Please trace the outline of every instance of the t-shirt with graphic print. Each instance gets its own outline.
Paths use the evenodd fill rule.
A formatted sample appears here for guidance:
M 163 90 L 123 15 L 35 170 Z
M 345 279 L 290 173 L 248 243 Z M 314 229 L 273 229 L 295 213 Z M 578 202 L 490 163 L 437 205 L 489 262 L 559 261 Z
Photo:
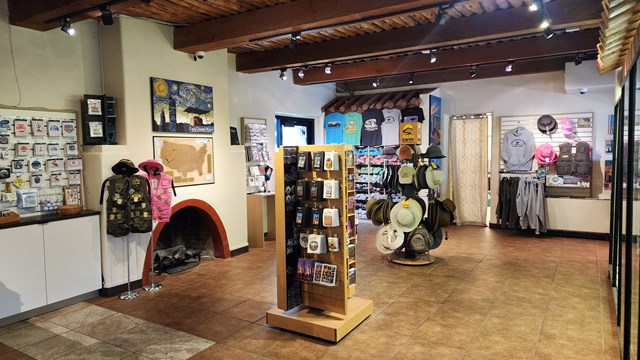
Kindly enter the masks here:
M 342 113 L 334 112 L 329 114 L 325 115 L 324 123 L 325 133 L 325 144 L 341 144 L 343 140 L 343 132 L 344 116 Z
M 382 109 L 384 120 L 381 127 L 382 135 L 382 145 L 399 145 L 399 125 L 401 118 L 401 110 L 394 108 L 390 109 Z
M 425 119 L 424 112 L 422 108 L 418 106 L 414 106 L 416 107 L 412 107 L 406 108 L 401 111 L 402 117 L 402 122 L 423 122 Z
M 382 144 L 382 135 L 381 126 L 384 121 L 384 118 L 381 110 L 370 108 L 362 113 L 362 118 L 363 122 L 361 140 L 361 145 L 366 146 L 374 146 Z
M 360 145 L 362 124 L 362 115 L 357 112 L 349 112 L 344 115 L 343 137 L 343 141 L 345 144 L 349 144 L 357 146 Z

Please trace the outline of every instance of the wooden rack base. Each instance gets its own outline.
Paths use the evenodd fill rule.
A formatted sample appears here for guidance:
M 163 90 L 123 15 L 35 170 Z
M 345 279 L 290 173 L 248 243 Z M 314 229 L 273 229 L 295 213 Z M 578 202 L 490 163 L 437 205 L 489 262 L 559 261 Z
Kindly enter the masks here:
M 404 252 L 396 252 L 392 254 L 390 260 L 394 263 L 402 265 L 416 266 L 420 266 L 432 264 L 436 259 L 428 254 L 424 254 L 416 255 L 415 258 L 409 258 L 405 257 Z
M 275 307 L 268 311 L 266 317 L 266 321 L 269 325 L 304 334 L 334 342 L 338 342 L 340 340 L 372 314 L 373 304 L 371 300 L 353 297 L 348 300 L 348 310 L 346 315 L 312 308 L 302 305 L 288 311 L 284 311 Z

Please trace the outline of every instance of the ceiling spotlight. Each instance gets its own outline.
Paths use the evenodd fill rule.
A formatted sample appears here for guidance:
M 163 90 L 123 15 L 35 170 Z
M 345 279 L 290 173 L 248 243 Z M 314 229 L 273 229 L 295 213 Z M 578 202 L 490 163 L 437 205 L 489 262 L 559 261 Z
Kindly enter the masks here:
M 434 55 L 434 50 L 432 50 L 429 55 L 430 64 L 431 63 L 435 63 L 437 59 L 435 53 Z
M 475 78 L 477 75 L 476 71 L 475 70 L 477 69 L 477 65 L 472 65 L 469 71 L 469 74 L 471 78 Z
M 65 19 L 61 19 L 61 30 L 71 36 L 73 36 L 75 33 L 75 29 L 71 26 L 69 18 L 63 18 Z
M 554 32 L 550 25 L 544 29 L 543 33 L 546 39 L 547 39 L 551 38 L 554 34 Z
M 546 11 L 543 11 L 542 16 L 542 18 L 539 27 L 543 29 L 549 28 L 552 22 Z
M 332 64 L 330 63 L 326 65 L 324 71 L 326 75 L 331 75 L 332 71 Z
M 380 77 L 377 77 L 375 81 L 372 84 L 373 87 L 376 88 L 380 85 Z
M 301 40 L 301 32 L 295 32 L 291 34 L 291 38 L 289 46 L 291 49 L 295 49 L 297 46 L 297 42 L 300 38 Z
M 109 5 L 104 5 L 106 6 L 101 7 L 100 12 L 101 10 L 101 20 L 104 26 L 105 25 L 113 25 L 113 15 L 110 9 Z
M 529 11 L 533 12 L 539 10 L 541 6 L 538 0 L 533 0 L 529 6 L 529 8 L 528 6 Z
M 301 67 L 298 72 L 298 77 L 302 79 L 303 77 L 304 79 L 305 73 L 305 68 L 303 67 Z
M 508 72 L 509 73 L 513 71 L 513 68 L 514 62 L 508 62 L 508 63 L 505 67 L 505 72 Z
M 284 81 L 285 80 L 287 79 L 286 70 L 286 69 L 282 68 L 284 69 L 280 69 L 280 71 L 279 78 Z
M 440 7 L 436 16 L 435 22 L 439 24 L 439 25 L 443 25 L 449 20 L 450 16 L 446 11 L 446 8 L 444 7 Z
M 582 64 L 582 54 L 578 53 L 576 53 L 574 61 L 575 66 Z
M 413 72 L 409 74 L 409 84 L 413 84 L 414 82 L 415 72 L 414 74 Z

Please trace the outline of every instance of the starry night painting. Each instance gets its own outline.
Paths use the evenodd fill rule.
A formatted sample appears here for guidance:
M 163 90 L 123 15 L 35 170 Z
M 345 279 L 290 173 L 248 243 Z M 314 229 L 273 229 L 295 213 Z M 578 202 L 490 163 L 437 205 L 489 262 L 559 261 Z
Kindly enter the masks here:
M 152 77 L 151 81 L 153 118 L 152 123 L 153 132 L 204 133 L 214 133 L 214 126 L 213 87 Z

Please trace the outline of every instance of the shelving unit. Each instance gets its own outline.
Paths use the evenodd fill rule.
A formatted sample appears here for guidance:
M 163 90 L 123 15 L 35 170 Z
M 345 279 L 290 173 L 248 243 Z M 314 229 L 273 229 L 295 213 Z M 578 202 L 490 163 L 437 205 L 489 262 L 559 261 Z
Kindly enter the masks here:
M 356 215 L 359 219 L 366 219 L 366 211 L 364 207 L 367 201 L 373 197 L 383 197 L 386 193 L 382 187 L 382 182 L 379 177 L 382 173 L 386 165 L 399 165 L 401 161 L 386 161 L 378 158 L 384 146 L 356 146 L 354 151 L 356 152 Z M 397 150 L 398 146 L 393 146 L 394 150 Z
M 266 132 L 267 127 L 265 119 L 259 119 L 242 117 L 241 120 L 242 131 L 241 136 L 241 142 L 245 145 L 246 161 L 247 193 L 254 193 L 266 190 L 266 184 L 264 174 L 259 172 L 260 165 L 266 165 L 270 160 L 270 153 L 268 149 L 267 135 Z
M 299 171 L 298 179 L 337 179 L 340 183 L 340 198 L 314 201 L 297 201 L 300 205 L 317 203 L 325 208 L 336 207 L 340 212 L 340 226 L 322 229 L 302 228 L 312 233 L 335 235 L 339 238 L 339 251 L 320 254 L 312 254 L 296 244 L 301 258 L 316 260 L 320 262 L 337 266 L 336 286 L 328 286 L 312 282 L 297 280 L 288 275 L 294 259 L 287 255 L 287 232 L 287 216 L 285 206 L 285 173 L 284 148 L 280 149 L 275 159 L 276 183 L 276 215 L 277 307 L 267 311 L 267 324 L 337 342 L 371 314 L 373 301 L 354 297 L 356 284 L 350 278 L 350 270 L 356 268 L 355 251 L 357 240 L 355 211 L 348 209 L 348 198 L 355 195 L 355 190 L 345 186 L 350 178 L 355 178 L 355 169 L 354 162 L 347 163 L 346 158 L 354 150 L 351 145 L 298 146 L 298 151 L 314 152 L 319 151 L 337 151 L 340 157 L 340 169 L 328 171 L 321 170 Z M 300 304 L 292 304 L 291 298 L 296 296 L 295 291 L 300 291 Z

